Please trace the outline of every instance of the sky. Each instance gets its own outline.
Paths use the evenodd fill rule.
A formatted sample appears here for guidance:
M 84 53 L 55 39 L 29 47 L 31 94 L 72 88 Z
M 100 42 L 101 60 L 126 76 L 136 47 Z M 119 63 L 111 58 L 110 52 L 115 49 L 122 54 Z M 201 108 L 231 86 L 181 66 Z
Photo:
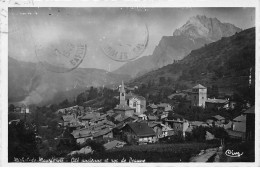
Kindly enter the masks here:
M 230 23 L 240 28 L 245 29 L 250 28 L 255 26 L 255 9 L 253 8 L 172 8 L 82 8 L 9 8 L 9 20 L 8 55 L 16 59 L 29 62 L 49 61 L 54 62 L 49 58 L 53 55 L 44 51 L 53 50 L 53 46 L 56 45 L 66 51 L 68 47 L 64 46 L 64 42 L 69 41 L 73 43 L 81 42 L 87 45 L 87 52 L 85 57 L 79 67 L 86 68 L 97 68 L 112 71 L 120 67 L 127 62 L 114 61 L 106 55 L 102 50 L 102 45 L 101 41 L 105 36 L 110 35 L 111 40 L 123 40 L 125 43 L 143 39 L 145 35 L 140 33 L 139 29 L 147 27 L 149 34 L 149 39 L 147 47 L 139 57 L 152 54 L 156 46 L 159 42 L 162 36 L 172 36 L 174 30 L 185 24 L 190 17 L 198 15 L 204 15 L 213 18 L 215 17 L 225 23 Z

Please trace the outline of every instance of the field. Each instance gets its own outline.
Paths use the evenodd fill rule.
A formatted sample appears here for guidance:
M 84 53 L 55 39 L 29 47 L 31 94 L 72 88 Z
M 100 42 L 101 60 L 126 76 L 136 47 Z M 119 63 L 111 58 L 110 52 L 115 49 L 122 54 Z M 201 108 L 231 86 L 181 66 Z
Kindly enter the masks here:
M 130 162 L 133 160 L 145 160 L 145 162 L 189 162 L 189 159 L 200 152 L 200 150 L 204 150 L 204 149 L 216 147 L 217 145 L 202 143 L 182 143 L 180 144 L 154 144 L 148 145 L 130 146 L 126 146 L 122 148 L 118 148 L 113 150 L 106 151 L 101 153 L 97 153 L 86 155 L 78 155 L 73 157 L 75 158 L 79 158 L 79 163 L 83 160 L 88 160 L 92 159 L 97 160 L 101 160 L 101 162 L 105 162 L 106 159 L 109 162 L 125 160 L 126 162 Z M 65 161 L 71 161 L 72 157 L 67 157 L 66 156 Z

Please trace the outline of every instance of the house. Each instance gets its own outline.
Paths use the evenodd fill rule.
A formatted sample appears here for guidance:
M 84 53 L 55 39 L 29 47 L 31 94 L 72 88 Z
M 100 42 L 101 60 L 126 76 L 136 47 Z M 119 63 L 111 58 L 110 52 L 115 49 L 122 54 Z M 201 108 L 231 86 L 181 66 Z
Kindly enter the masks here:
M 233 125 L 232 129 L 233 131 L 237 131 L 245 133 L 246 131 L 246 115 L 243 114 L 233 119 Z
M 207 123 L 211 125 L 212 127 L 214 125 L 219 126 L 223 126 L 225 124 L 226 120 L 225 118 L 219 115 L 214 115 L 216 116 L 212 116 L 209 120 L 208 118 Z
M 92 132 L 91 130 L 87 128 L 82 128 L 84 129 L 79 129 L 75 130 L 71 133 L 76 140 L 76 141 L 78 144 L 82 144 L 89 139 L 93 139 Z
M 135 109 L 135 113 L 142 114 L 146 111 L 146 99 L 144 97 L 140 96 L 130 93 L 126 95 L 126 98 L 128 106 Z
M 143 120 L 147 120 L 148 119 L 147 115 L 143 114 L 139 114 L 138 116 L 137 114 L 138 119 Z
M 63 122 L 63 126 L 69 126 L 71 121 L 76 118 L 75 117 L 74 115 L 64 115 L 63 117 L 62 115 Z
M 233 119 L 233 121 L 231 123 L 231 128 L 226 128 L 225 127 L 226 131 L 230 137 L 231 138 L 235 139 L 244 140 L 246 139 L 246 115 L 244 114 L 241 115 Z
M 253 106 L 251 107 L 244 112 L 244 113 L 246 116 L 246 140 L 253 141 L 255 138 L 255 106 Z
M 228 109 L 229 107 L 229 101 L 226 99 L 217 99 L 213 98 L 213 99 L 208 98 L 205 102 L 206 108 L 211 108 L 209 109 L 215 108 L 219 109 L 224 108 Z
M 165 112 L 168 112 L 173 110 L 173 106 L 171 104 L 167 103 L 161 103 L 157 105 L 158 109 Z
M 127 116 L 125 117 L 130 117 L 134 115 L 134 110 L 136 109 L 129 107 L 129 106 L 125 104 L 125 105 L 120 104 L 118 105 L 114 108 L 114 112 L 120 114 L 121 114 L 122 117 Z
M 198 126 L 207 127 L 209 126 L 206 122 L 198 121 L 191 121 L 190 124 L 190 126 L 195 127 L 200 127 Z
M 161 124 L 162 126 L 162 136 L 159 136 L 159 138 L 162 138 L 171 136 L 175 134 L 175 133 L 173 129 L 169 127 L 164 125 L 165 124 Z
M 133 116 L 134 113 L 143 114 L 146 110 L 146 101 L 144 97 L 136 95 L 131 93 L 127 94 L 126 93 L 125 87 L 123 82 L 122 80 L 122 84 L 119 89 L 119 93 L 120 93 L 119 97 L 120 103 L 114 109 L 115 112 L 123 114 L 126 116 L 130 117 Z
M 30 113 L 29 107 L 24 104 L 19 104 L 17 107 L 16 105 L 14 110 L 16 111 L 14 112 L 21 113 Z
M 215 136 L 209 132 L 207 130 L 206 132 L 205 139 L 207 140 L 211 140 L 215 139 Z
M 167 112 L 163 112 L 160 116 L 160 120 L 166 119 L 168 117 L 169 113 Z
M 90 121 L 91 120 L 92 120 L 99 117 L 99 115 L 98 114 L 90 113 L 91 114 L 87 114 L 79 118 L 83 124 L 87 125 L 85 126 L 89 125 Z
M 148 115 L 147 118 L 148 121 L 152 122 L 153 121 L 157 121 L 159 118 L 157 116 L 153 115 Z
M 158 106 L 153 103 L 151 105 L 150 103 L 147 107 L 147 111 L 153 113 L 155 113 L 157 111 L 158 107 Z
M 197 85 L 192 88 L 191 94 L 190 92 L 191 96 L 191 105 L 194 106 L 205 107 L 205 103 L 207 99 L 207 88 L 203 86 L 200 84 Z
M 133 123 L 129 123 L 125 125 L 122 129 L 123 136 L 125 140 L 129 143 L 134 144 L 151 143 L 153 143 L 157 141 L 157 138 L 155 133 L 153 129 L 149 127 L 147 123 L 143 123 L 135 122 Z
M 107 121 L 106 117 L 96 117 L 92 119 L 89 121 L 90 126 L 91 125 L 96 125 L 104 122 Z
M 185 136 L 185 133 L 189 126 L 189 122 L 182 117 L 183 116 L 176 114 L 171 115 L 173 116 L 166 118 L 167 119 L 163 120 L 163 124 L 164 124 L 168 127 L 172 129 L 175 133 L 180 132 Z
M 153 129 L 155 133 L 157 138 L 162 138 L 163 134 L 162 127 L 163 129 L 163 127 L 160 122 L 150 122 L 149 121 L 148 126 Z
M 100 131 L 93 133 L 93 139 L 100 140 L 107 138 L 113 138 L 112 128 L 111 130 L 111 128 L 107 128 L 105 129 L 104 129 Z

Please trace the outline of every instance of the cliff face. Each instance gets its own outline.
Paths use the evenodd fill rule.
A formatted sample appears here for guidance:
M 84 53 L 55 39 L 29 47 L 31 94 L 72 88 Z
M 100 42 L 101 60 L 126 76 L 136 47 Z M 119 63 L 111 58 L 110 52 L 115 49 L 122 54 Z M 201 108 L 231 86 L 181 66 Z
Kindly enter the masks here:
M 196 16 L 191 18 L 180 28 L 175 30 L 172 36 L 164 36 L 154 50 L 153 54 L 149 56 L 145 56 L 124 65 L 122 67 L 115 71 L 115 73 L 122 74 L 127 74 L 133 77 L 139 76 L 152 70 L 155 70 L 162 67 L 172 63 L 176 60 L 180 60 L 194 49 L 198 49 L 206 44 L 219 40 L 223 37 L 231 36 L 237 32 L 241 32 L 241 29 L 234 26 L 234 25 L 227 23 L 221 23 L 218 19 L 214 18 L 208 18 L 205 16 Z

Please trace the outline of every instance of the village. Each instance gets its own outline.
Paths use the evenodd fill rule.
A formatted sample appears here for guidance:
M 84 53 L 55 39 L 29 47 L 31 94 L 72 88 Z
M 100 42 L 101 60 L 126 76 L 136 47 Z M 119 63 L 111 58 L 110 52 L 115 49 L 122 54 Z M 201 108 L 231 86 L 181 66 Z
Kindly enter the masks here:
M 76 105 L 71 107 L 59 109 L 55 113 L 62 115 L 59 127 L 70 133 L 70 139 L 65 138 L 64 133 L 58 137 L 65 140 L 75 140 L 77 144 L 82 145 L 88 141 L 94 140 L 97 141 L 105 141 L 104 148 L 108 150 L 119 148 L 129 145 L 147 145 L 155 143 L 162 143 L 173 138 L 181 135 L 182 140 L 189 137 L 195 128 L 202 127 L 216 127 L 223 128 L 230 138 L 241 141 L 250 141 L 254 140 L 254 106 L 250 107 L 238 116 L 231 120 L 221 115 L 215 115 L 204 121 L 197 120 L 193 121 L 187 120 L 181 115 L 175 113 L 175 106 L 169 103 L 162 103 L 156 104 L 152 103 L 148 103 L 144 97 L 132 93 L 132 91 L 125 88 L 124 81 L 119 87 L 118 96 L 119 102 L 115 108 L 103 113 L 99 111 L 102 108 L 97 108 L 85 107 Z M 215 109 L 234 109 L 235 105 L 235 102 L 228 99 L 207 98 L 207 88 L 200 84 L 199 84 L 190 89 L 186 90 L 167 96 L 174 101 L 176 95 L 186 95 L 188 100 L 184 101 L 186 107 L 197 107 Z M 78 150 L 72 151 L 69 155 L 80 154 L 86 154 L 94 152 L 88 145 Z M 205 137 L 206 142 L 207 141 L 219 139 L 211 133 L 207 131 Z M 221 138 L 219 145 L 221 146 L 223 142 Z

